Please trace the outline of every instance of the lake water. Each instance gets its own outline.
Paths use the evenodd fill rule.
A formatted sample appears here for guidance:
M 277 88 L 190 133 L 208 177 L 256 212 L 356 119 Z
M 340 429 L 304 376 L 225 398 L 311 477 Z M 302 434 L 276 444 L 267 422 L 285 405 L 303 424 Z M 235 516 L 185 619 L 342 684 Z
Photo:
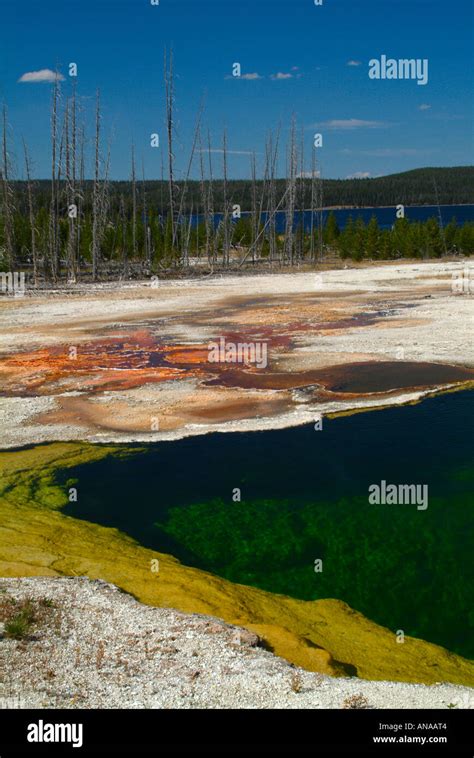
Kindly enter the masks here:
M 184 563 L 208 570 L 229 580 L 304 599 L 339 598 L 387 628 L 438 643 L 466 657 L 473 656 L 473 488 L 474 478 L 472 431 L 474 393 L 464 391 L 425 400 L 421 404 L 324 420 L 323 431 L 315 431 L 313 425 L 283 430 L 247 433 L 214 434 L 145 446 L 145 450 L 125 460 L 112 457 L 61 473 L 62 484 L 77 478 L 79 499 L 64 510 L 68 515 L 120 529 L 146 546 L 178 557 Z M 415 504 L 375 505 L 368 503 L 368 487 L 383 480 L 392 484 L 428 484 L 428 508 L 420 511 Z M 241 490 L 241 502 L 234 501 L 235 488 Z M 318 559 L 322 560 L 322 572 L 314 571 Z
M 443 225 L 447 225 L 454 217 L 459 225 L 469 221 L 474 221 L 474 205 L 454 205 L 428 206 L 405 206 L 405 217 L 411 221 L 425 221 L 434 216 L 438 221 L 441 215 Z M 396 207 L 389 207 L 363 208 L 339 209 L 333 211 L 340 229 L 344 228 L 350 216 L 355 220 L 361 217 L 367 225 L 373 215 L 377 218 L 380 228 L 389 230 L 396 220 Z M 285 211 L 278 211 L 275 215 L 276 229 L 278 233 L 284 232 L 286 220 Z M 311 226 L 311 211 L 304 211 L 304 227 L 309 233 Z M 295 216 L 295 225 L 301 223 L 302 213 L 298 212 Z M 216 227 L 222 217 L 222 213 L 214 216 Z M 323 214 L 323 225 L 330 211 L 324 209 Z M 317 226 L 318 221 L 317 214 L 314 214 L 314 225 Z M 263 213 L 262 218 L 264 223 L 267 215 Z M 242 212 L 243 217 L 250 214 Z M 203 217 L 198 217 L 200 221 Z

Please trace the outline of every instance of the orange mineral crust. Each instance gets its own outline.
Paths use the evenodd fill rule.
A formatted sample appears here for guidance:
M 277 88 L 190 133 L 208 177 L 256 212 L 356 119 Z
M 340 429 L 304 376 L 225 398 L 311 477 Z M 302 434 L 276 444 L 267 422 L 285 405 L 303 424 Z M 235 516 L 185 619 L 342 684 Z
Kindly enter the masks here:
M 472 385 L 474 378 L 472 348 L 472 298 L 453 295 L 452 276 L 466 264 L 442 261 L 438 263 L 398 263 L 326 271 L 170 281 L 161 281 L 157 289 L 146 283 L 86 286 L 68 294 L 46 292 L 15 300 L 0 297 L 0 418 L 5 446 L 11 447 L 58 439 L 102 441 L 155 440 L 213 431 L 254 430 L 312 423 L 317 414 L 347 412 L 416 401 L 430 393 Z

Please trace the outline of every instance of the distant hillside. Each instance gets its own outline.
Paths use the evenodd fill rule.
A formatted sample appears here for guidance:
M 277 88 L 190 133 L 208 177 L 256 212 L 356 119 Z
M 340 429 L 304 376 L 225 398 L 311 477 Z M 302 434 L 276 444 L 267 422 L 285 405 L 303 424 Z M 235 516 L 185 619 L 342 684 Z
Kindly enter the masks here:
M 324 205 L 378 206 L 403 204 L 408 205 L 462 204 L 474 202 L 474 166 L 447 168 L 422 168 L 376 178 L 336 180 L 323 180 Z
M 323 206 L 393 206 L 398 204 L 413 205 L 458 204 L 474 203 L 474 166 L 443 168 L 423 168 L 376 178 L 362 179 L 322 179 Z M 165 181 L 145 181 L 147 207 L 166 213 L 168 200 L 168 186 Z M 229 180 L 228 185 L 228 196 L 230 201 L 241 205 L 242 210 L 250 210 L 252 203 L 252 181 L 248 180 Z M 131 183 L 127 181 L 115 181 L 110 183 L 110 198 L 113 211 L 119 211 L 121 195 L 123 196 L 126 212 L 131 212 Z M 184 211 L 201 209 L 200 184 L 197 180 L 188 183 Z M 37 208 L 48 208 L 50 201 L 50 180 L 40 180 L 35 183 L 35 203 Z M 298 180 L 298 208 L 311 206 L 311 182 L 307 179 Z M 223 180 L 218 178 L 213 181 L 214 207 L 217 212 L 222 209 L 223 189 Z M 20 211 L 27 212 L 26 187 L 25 182 L 16 182 Z M 285 193 L 286 179 L 280 179 L 276 181 L 277 202 Z M 86 207 L 91 198 L 92 182 L 88 180 L 85 184 Z M 137 182 L 138 206 L 142 199 L 143 183 Z M 178 198 L 184 183 L 177 181 L 175 191 Z M 257 180 L 257 195 L 261 193 L 262 182 Z

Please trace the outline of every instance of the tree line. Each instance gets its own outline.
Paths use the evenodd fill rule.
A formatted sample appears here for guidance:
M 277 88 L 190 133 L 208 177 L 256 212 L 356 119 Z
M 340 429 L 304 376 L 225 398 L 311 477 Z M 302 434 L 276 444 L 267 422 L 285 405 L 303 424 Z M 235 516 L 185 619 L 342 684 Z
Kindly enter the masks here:
M 474 167 L 458 167 L 454 168 L 423 168 L 382 177 L 362 179 L 320 179 L 325 207 L 377 207 L 402 205 L 449 205 L 474 203 Z M 163 217 L 169 210 L 168 183 L 159 179 L 141 181 L 150 204 Z M 123 200 L 127 215 L 132 211 L 132 181 L 109 181 L 110 207 L 117 213 Z M 250 211 L 252 207 L 252 183 L 250 179 L 234 180 L 228 179 L 229 192 L 239 203 L 243 211 Z M 51 189 L 50 179 L 35 180 L 33 189 L 36 208 L 49 208 Z M 186 188 L 184 210 L 188 212 L 199 207 L 201 187 L 199 180 L 189 180 Z M 12 188 L 16 196 L 17 207 L 23 213 L 28 213 L 28 186 L 26 181 L 12 181 Z M 85 207 L 90 209 L 92 202 L 93 180 L 84 180 Z M 306 178 L 302 182 L 304 189 L 304 206 L 309 209 L 311 200 L 311 180 Z M 279 200 L 284 193 L 286 180 L 278 177 L 275 181 L 276 196 Z M 214 188 L 216 205 L 222 205 L 222 186 L 219 181 Z M 177 191 L 181 192 L 181 183 L 177 181 Z M 263 181 L 257 179 L 257 186 Z
M 474 222 L 468 222 L 459 226 L 454 218 L 444 227 L 435 216 L 419 223 L 405 218 L 398 218 L 390 229 L 381 229 L 374 215 L 367 225 L 360 217 L 355 220 L 350 216 L 343 230 L 339 229 L 334 214 L 330 214 L 324 227 L 323 236 L 325 244 L 331 249 L 336 250 L 342 259 L 351 259 L 355 261 L 367 260 L 386 260 L 404 258 L 421 258 L 440 257 L 444 255 L 468 255 L 474 253 Z

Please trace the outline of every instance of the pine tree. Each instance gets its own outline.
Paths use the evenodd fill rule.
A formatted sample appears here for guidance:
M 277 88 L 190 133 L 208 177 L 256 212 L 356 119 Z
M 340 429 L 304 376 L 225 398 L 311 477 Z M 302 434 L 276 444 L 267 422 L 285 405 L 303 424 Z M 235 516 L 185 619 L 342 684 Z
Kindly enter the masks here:
M 331 211 L 328 216 L 325 225 L 324 224 L 323 237 L 324 241 L 327 245 L 332 246 L 340 235 L 340 231 L 339 227 L 337 223 L 336 217 L 333 211 Z
M 370 259 L 376 259 L 379 255 L 379 242 L 380 232 L 377 219 L 375 215 L 373 215 L 368 225 L 366 233 L 365 250 L 365 256 Z

